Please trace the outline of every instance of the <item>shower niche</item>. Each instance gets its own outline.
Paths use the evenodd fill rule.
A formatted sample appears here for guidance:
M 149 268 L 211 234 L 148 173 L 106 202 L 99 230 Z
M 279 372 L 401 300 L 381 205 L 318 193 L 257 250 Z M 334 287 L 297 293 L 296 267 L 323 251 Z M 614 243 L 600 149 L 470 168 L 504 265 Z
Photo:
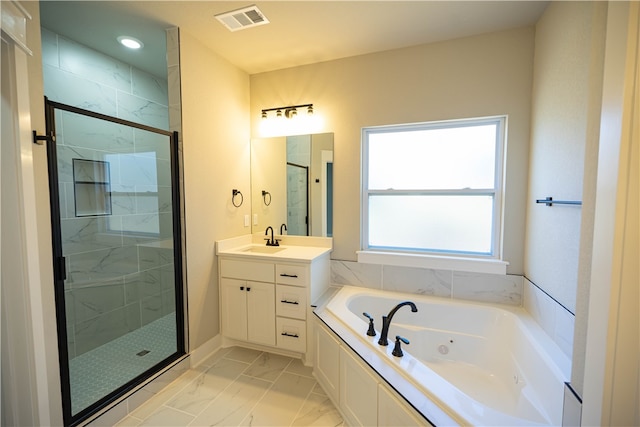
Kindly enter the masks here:
M 111 215 L 112 211 L 110 169 L 110 163 L 105 161 L 77 159 L 72 159 L 73 165 L 73 176 L 75 208 L 75 217 L 100 216 Z

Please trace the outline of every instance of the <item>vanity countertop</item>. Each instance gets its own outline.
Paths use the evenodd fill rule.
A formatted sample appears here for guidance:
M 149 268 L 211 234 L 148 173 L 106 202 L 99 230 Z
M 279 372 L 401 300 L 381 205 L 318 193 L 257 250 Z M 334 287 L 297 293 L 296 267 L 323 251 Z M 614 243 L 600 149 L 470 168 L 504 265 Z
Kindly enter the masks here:
M 325 254 L 328 254 L 332 249 L 332 238 L 291 236 L 276 236 L 277 239 L 281 239 L 279 246 L 267 246 L 263 234 L 254 234 L 218 241 L 216 245 L 216 254 L 221 255 L 256 259 L 282 261 L 289 261 L 293 262 L 298 261 L 309 262 Z

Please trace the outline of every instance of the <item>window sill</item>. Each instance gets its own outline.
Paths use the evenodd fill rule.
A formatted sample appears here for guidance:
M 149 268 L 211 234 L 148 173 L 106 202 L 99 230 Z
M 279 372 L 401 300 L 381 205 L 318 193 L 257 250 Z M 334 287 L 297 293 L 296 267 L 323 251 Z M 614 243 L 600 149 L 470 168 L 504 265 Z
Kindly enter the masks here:
M 494 259 L 488 259 L 466 258 L 446 256 L 375 251 L 357 251 L 357 261 L 360 263 L 389 265 L 393 266 L 414 267 L 445 270 L 449 270 L 506 275 L 506 269 L 509 263 L 505 261 Z

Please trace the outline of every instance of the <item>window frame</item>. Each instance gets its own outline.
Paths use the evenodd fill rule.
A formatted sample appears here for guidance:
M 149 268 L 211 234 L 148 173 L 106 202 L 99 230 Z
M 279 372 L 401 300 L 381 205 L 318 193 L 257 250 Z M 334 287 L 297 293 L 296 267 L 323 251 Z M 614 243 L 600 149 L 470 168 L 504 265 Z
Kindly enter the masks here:
M 491 260 L 502 260 L 502 232 L 504 221 L 503 213 L 504 189 L 504 176 L 506 156 L 507 115 L 494 116 L 391 125 L 363 127 L 361 137 L 361 249 L 359 253 L 383 253 L 395 255 L 407 254 L 413 257 L 431 257 L 460 259 Z M 368 185 L 369 173 L 369 136 L 374 134 L 409 131 L 428 130 L 484 125 L 495 124 L 497 127 L 496 138 L 494 182 L 493 188 L 471 189 L 460 189 L 408 190 L 402 189 L 370 190 Z M 373 246 L 369 245 L 369 197 L 382 194 L 387 195 L 460 195 L 464 196 L 485 195 L 493 195 L 491 249 L 490 253 L 482 253 L 459 251 Z

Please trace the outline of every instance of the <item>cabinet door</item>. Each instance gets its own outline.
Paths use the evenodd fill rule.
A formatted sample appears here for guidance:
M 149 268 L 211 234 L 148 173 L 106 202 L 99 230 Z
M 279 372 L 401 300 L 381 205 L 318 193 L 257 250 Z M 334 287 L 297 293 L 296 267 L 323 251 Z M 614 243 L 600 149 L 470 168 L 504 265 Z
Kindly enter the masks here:
M 275 295 L 274 283 L 250 282 L 246 282 L 247 290 L 247 313 L 248 325 L 247 340 L 251 342 L 274 346 L 276 343 Z
M 377 390 L 378 382 L 366 369 L 366 368 L 347 351 L 341 347 L 340 352 L 340 406 L 347 420 L 349 425 L 358 426 L 377 426 Z
M 221 323 L 223 335 L 227 337 L 242 340 L 247 340 L 247 305 L 246 300 L 247 296 L 246 287 L 247 286 L 245 281 L 234 279 L 222 278 L 220 283 L 221 289 Z
M 424 426 L 429 425 L 426 420 L 414 413 L 414 409 L 402 401 L 383 385 L 379 383 L 378 396 L 378 426 L 398 427 L 405 426 Z
M 319 382 L 325 391 L 336 405 L 339 405 L 340 365 L 340 344 L 322 325 L 322 321 L 316 320 L 314 331 L 315 356 L 314 361 L 314 372 Z

